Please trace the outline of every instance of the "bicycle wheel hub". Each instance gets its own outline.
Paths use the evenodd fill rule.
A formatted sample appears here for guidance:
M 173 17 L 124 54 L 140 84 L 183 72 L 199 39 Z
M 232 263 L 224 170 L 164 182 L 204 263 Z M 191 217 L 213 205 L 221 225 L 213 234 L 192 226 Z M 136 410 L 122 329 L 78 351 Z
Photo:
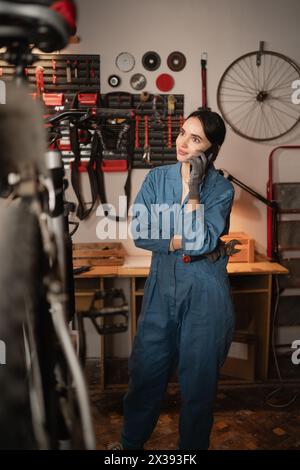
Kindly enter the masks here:
M 256 99 L 257 101 L 261 102 L 265 101 L 268 96 L 268 92 L 264 91 L 261 91 L 257 94 Z

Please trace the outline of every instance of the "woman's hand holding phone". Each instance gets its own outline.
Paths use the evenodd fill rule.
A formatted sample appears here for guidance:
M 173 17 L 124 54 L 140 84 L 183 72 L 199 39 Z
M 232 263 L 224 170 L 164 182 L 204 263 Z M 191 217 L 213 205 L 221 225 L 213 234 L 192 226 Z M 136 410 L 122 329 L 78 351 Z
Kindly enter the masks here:
M 199 188 L 203 181 L 208 167 L 210 163 L 216 155 L 216 150 L 213 145 L 204 152 L 200 152 L 200 154 L 190 159 L 191 170 L 189 182 L 189 199 L 199 199 Z

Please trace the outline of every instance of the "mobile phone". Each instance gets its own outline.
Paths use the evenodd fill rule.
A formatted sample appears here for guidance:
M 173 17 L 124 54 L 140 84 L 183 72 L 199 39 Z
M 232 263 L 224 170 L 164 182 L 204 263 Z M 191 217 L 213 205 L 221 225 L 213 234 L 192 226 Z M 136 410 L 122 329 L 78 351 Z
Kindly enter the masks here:
M 219 150 L 219 148 L 218 144 L 215 143 L 210 146 L 204 153 L 206 156 L 208 160 L 208 164 L 209 163 L 215 159 L 218 154 Z

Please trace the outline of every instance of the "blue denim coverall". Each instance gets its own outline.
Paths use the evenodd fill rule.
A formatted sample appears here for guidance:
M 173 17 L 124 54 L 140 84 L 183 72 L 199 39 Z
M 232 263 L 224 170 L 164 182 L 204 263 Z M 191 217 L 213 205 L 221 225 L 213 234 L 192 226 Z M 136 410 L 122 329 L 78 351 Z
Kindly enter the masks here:
M 225 359 L 231 342 L 234 325 L 234 312 L 226 268 L 228 257 L 222 257 L 214 263 L 206 258 L 185 264 L 182 260 L 182 254 L 197 255 L 208 253 L 214 250 L 221 235 L 228 233 L 229 227 L 229 218 L 234 195 L 233 185 L 217 172 L 212 163 L 208 169 L 203 185 L 199 190 L 201 204 L 204 204 L 204 219 L 203 246 L 195 250 L 186 251 L 186 241 L 183 235 L 183 250 L 169 251 L 170 240 L 174 233 L 174 224 L 171 224 L 170 239 L 148 239 L 137 238 L 135 242 L 136 246 L 152 251 L 151 269 L 145 287 L 142 309 L 129 363 L 130 380 L 128 390 L 124 400 L 124 420 L 122 434 L 122 443 L 125 449 L 141 449 L 150 436 L 159 418 L 161 402 L 171 374 L 177 366 L 182 402 L 179 426 L 179 449 L 207 449 L 213 421 L 213 407 L 217 386 L 218 372 Z M 180 203 L 182 194 L 181 163 L 152 169 L 147 175 L 135 202 L 146 205 L 148 211 L 152 203 Z M 187 196 L 180 208 L 187 204 Z M 140 219 L 140 224 L 145 226 L 144 220 Z M 190 216 L 195 218 L 195 210 Z

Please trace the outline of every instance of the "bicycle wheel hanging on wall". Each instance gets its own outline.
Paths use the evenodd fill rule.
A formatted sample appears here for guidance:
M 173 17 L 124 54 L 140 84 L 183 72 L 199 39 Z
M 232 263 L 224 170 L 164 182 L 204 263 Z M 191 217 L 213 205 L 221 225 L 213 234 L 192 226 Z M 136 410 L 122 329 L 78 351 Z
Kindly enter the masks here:
M 217 101 L 220 112 L 225 120 L 238 135 L 254 141 L 266 141 L 275 139 L 284 135 L 296 126 L 300 119 L 300 105 L 292 103 L 292 95 L 293 91 L 292 82 L 300 79 L 300 67 L 288 57 L 276 52 L 263 50 L 263 42 L 260 42 L 260 49 L 246 54 L 235 60 L 224 72 L 219 83 L 217 93 Z

